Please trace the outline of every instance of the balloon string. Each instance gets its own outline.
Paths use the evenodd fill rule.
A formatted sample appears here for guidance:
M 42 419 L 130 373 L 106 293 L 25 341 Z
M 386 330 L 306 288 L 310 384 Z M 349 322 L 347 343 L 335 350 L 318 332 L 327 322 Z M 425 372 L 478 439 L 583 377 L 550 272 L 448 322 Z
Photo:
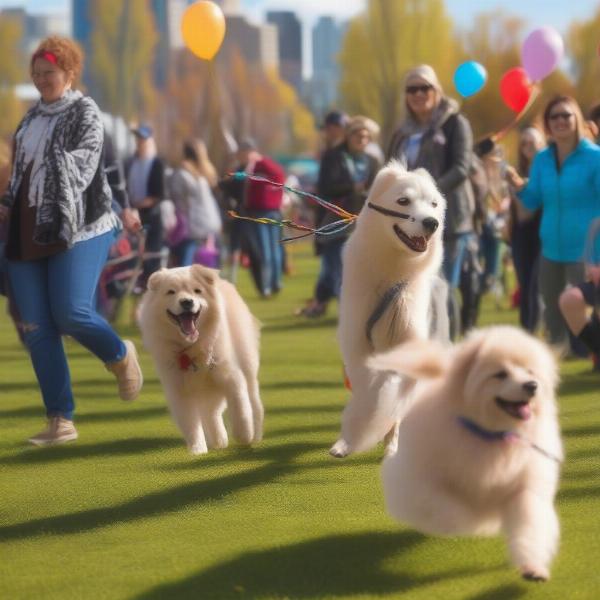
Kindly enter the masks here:
M 293 188 L 286 185 L 285 184 L 272 181 L 262 176 L 249 174 L 242 171 L 238 171 L 234 173 L 229 173 L 229 176 L 237 180 L 243 180 L 248 179 L 252 181 L 266 183 L 275 187 L 278 187 L 302 197 L 308 198 L 330 211 L 346 219 L 354 219 L 358 215 L 356 215 L 347 211 L 341 207 L 325 200 L 314 194 Z
M 531 94 L 525 106 L 513 119 L 510 123 L 498 131 L 494 133 L 486 135 L 483 139 L 491 139 L 494 143 L 498 142 L 506 136 L 512 128 L 514 128 L 525 115 L 537 99 L 540 93 L 540 86 L 537 84 L 533 84 Z
M 263 217 L 254 218 L 240 215 L 234 211 L 230 210 L 227 214 L 232 218 L 260 224 L 272 225 L 280 227 L 285 227 L 305 232 L 301 235 L 284 238 L 280 241 L 283 243 L 304 238 L 311 235 L 321 235 L 325 236 L 339 233 L 348 227 L 356 220 L 357 216 L 353 216 L 350 218 L 344 218 L 329 224 L 323 226 L 319 228 L 315 228 L 300 224 L 287 219 L 279 220 Z

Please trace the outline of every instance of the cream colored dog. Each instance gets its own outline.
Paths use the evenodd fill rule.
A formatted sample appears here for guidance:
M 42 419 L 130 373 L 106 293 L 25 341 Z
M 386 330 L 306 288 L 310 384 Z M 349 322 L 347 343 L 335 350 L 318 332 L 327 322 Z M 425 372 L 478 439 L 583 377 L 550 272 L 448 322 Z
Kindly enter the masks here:
M 388 434 L 386 452 L 393 453 L 397 442 L 395 428 L 408 402 L 413 382 L 404 376 L 376 371 L 367 364 L 368 358 L 412 339 L 425 338 L 430 334 L 430 313 L 432 285 L 436 282 L 443 255 L 442 235 L 446 202 L 425 170 L 408 172 L 398 163 L 392 160 L 376 177 L 367 201 L 356 222 L 356 227 L 344 249 L 338 337 L 346 371 L 352 388 L 352 395 L 342 415 L 341 437 L 329 451 L 333 456 L 343 457 L 353 452 L 368 450 Z M 440 321 L 447 322 L 445 288 L 441 286 L 436 310 Z
M 562 451 L 555 400 L 557 369 L 554 357 L 545 344 L 519 329 L 506 325 L 476 331 L 453 349 L 431 342 L 414 342 L 371 360 L 371 367 L 397 372 L 418 379 L 414 402 L 401 423 L 397 454 L 384 460 L 382 474 L 387 509 L 392 516 L 426 533 L 445 535 L 467 534 L 490 535 L 503 531 L 507 537 L 512 560 L 526 579 L 544 580 L 549 577 L 549 565 L 556 552 L 559 538 L 559 525 L 553 503 L 557 488 Z
M 192 455 L 206 453 L 208 448 L 225 448 L 228 444 L 228 436 L 223 421 L 223 412 L 227 407 L 234 437 L 243 445 L 261 441 L 263 428 L 263 406 L 260 399 L 258 382 L 259 356 L 259 325 L 233 285 L 219 277 L 218 272 L 199 265 L 161 270 L 151 276 L 139 309 L 138 318 L 144 344 L 153 357 L 173 418 L 181 431 Z

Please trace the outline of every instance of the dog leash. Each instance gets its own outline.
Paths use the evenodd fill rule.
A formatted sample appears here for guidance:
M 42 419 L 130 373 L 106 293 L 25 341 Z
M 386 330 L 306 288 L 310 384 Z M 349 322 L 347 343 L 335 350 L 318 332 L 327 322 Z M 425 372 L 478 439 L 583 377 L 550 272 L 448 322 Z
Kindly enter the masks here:
M 555 455 L 547 451 L 527 438 L 518 433 L 511 431 L 495 431 L 484 428 L 468 418 L 459 415 L 456 420 L 466 429 L 481 439 L 488 442 L 499 441 L 505 441 L 516 440 L 523 443 L 554 462 L 560 464 L 564 461 Z
M 366 324 L 366 336 L 369 343 L 372 348 L 374 347 L 372 336 L 372 332 L 374 327 L 386 311 L 391 305 L 396 303 L 404 291 L 407 285 L 407 281 L 400 281 L 389 288 L 385 291 L 369 318 Z

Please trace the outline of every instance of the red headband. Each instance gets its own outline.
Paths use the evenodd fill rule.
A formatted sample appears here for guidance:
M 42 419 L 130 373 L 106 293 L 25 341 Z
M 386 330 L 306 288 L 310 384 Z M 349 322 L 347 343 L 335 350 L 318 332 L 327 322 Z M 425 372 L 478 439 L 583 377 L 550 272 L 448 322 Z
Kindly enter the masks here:
M 33 63 L 37 58 L 41 58 L 46 60 L 58 66 L 57 58 L 55 54 L 49 51 L 43 49 L 33 54 L 31 61 Z

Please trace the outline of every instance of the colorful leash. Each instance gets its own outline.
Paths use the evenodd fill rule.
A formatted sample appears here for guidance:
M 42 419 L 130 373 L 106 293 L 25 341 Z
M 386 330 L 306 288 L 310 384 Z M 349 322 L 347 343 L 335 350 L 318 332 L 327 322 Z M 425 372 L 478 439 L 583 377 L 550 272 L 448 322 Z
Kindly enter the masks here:
M 307 198 L 315 202 L 327 210 L 341 217 L 341 219 L 318 228 L 314 228 L 294 222 L 290 220 L 279 220 L 267 218 L 255 218 L 240 215 L 234 211 L 228 211 L 229 217 L 262 224 L 275 225 L 281 227 L 286 227 L 304 232 L 303 234 L 282 239 L 282 243 L 301 239 L 311 235 L 334 235 L 346 229 L 356 220 L 357 216 L 334 204 L 325 200 L 314 194 L 288 186 L 282 183 L 272 181 L 262 176 L 250 174 L 238 171 L 234 173 L 230 173 L 229 176 L 236 180 L 247 180 L 264 183 L 274 186 L 295 194 L 301 197 Z

